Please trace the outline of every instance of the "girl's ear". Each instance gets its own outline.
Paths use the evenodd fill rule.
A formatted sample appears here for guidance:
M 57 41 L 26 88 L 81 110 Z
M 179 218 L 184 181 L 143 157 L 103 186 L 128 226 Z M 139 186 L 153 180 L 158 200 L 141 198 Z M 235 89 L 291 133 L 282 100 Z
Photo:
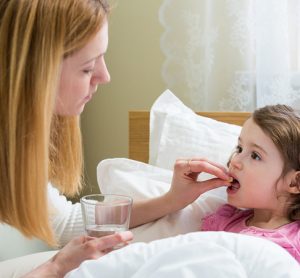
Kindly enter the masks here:
M 289 185 L 288 192 L 292 194 L 299 194 L 300 192 L 300 171 L 295 171 L 292 176 L 291 181 Z

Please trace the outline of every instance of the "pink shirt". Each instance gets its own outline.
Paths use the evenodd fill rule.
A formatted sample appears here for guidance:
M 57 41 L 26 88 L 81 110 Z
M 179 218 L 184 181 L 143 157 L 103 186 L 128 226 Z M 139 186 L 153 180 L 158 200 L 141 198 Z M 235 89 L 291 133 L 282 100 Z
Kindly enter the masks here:
M 253 214 L 253 210 L 244 210 L 238 209 L 228 204 L 225 204 L 218 209 L 216 213 L 206 216 L 203 220 L 201 230 L 204 231 L 225 231 L 244 234 L 251 235 L 268 239 L 278 244 L 288 251 L 300 264 L 300 221 L 296 221 L 282 226 L 276 229 L 272 230 L 268 229 L 264 229 L 252 226 L 247 226 L 246 222 Z

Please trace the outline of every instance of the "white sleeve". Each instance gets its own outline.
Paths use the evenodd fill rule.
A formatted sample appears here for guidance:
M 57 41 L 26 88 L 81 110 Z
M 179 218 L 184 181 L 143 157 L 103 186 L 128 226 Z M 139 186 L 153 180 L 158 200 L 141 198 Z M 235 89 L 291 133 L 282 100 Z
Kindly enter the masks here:
M 85 233 L 80 203 L 72 204 L 72 202 L 67 200 L 65 196 L 60 194 L 61 193 L 48 182 L 48 197 L 50 213 L 50 220 L 57 240 L 59 244 L 63 246 L 76 236 L 81 235 Z

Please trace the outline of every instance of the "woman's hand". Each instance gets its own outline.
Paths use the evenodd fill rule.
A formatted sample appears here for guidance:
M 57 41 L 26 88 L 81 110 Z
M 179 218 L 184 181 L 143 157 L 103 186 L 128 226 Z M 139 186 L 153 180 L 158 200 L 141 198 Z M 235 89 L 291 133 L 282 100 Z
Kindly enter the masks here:
M 175 205 L 178 210 L 186 206 L 196 200 L 199 196 L 207 191 L 223 186 L 230 186 L 231 177 L 227 173 L 226 168 L 219 164 L 205 159 L 199 158 L 188 159 L 178 159 L 175 164 L 174 168 L 174 172 L 172 182 L 170 190 L 167 194 L 167 196 L 171 202 Z M 202 173 L 207 173 L 212 175 L 216 177 L 208 180 L 202 181 L 197 181 L 198 176 Z
M 189 160 L 183 159 L 177 160 L 175 164 L 172 182 L 170 190 L 161 196 L 149 199 L 134 201 L 131 216 L 130 228 L 155 220 L 173 212 L 180 210 L 197 199 L 200 195 L 209 190 L 223 186 L 230 186 L 231 177 L 227 173 L 226 168 L 219 164 L 203 159 L 194 158 Z M 197 181 L 198 175 L 204 172 L 204 173 L 208 173 L 216 177 L 205 181 Z
M 35 277 L 64 277 L 66 273 L 76 268 L 85 260 L 92 259 L 96 259 L 108 253 L 113 250 L 113 247 L 121 243 L 126 243 L 133 238 L 132 232 L 128 231 L 98 238 L 95 238 L 87 236 L 83 236 L 77 237 L 72 240 L 64 247 L 52 258 L 47 262 L 26 275 L 24 278 Z

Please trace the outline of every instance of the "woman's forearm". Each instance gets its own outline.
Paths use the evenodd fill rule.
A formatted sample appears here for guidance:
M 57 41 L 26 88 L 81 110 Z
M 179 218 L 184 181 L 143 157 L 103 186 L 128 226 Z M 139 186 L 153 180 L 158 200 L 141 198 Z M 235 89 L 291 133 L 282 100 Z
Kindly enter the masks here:
M 199 159 L 185 160 L 180 159 L 176 161 L 174 168 L 174 172 L 171 186 L 168 192 L 161 196 L 156 198 L 134 201 L 131 215 L 130 228 L 131 228 L 153 221 L 173 212 L 178 211 L 196 200 L 199 196 L 208 191 L 217 188 L 231 185 L 231 181 L 226 169 L 222 165 L 218 165 L 205 159 Z M 202 181 L 198 181 L 198 175 L 203 172 L 216 176 L 214 178 Z
M 169 193 L 164 194 L 164 195 L 154 198 L 142 200 L 134 201 L 133 204 L 131 216 L 130 227 L 131 228 L 156 220 L 168 214 L 176 211 L 180 209 L 180 208 L 169 195 Z

